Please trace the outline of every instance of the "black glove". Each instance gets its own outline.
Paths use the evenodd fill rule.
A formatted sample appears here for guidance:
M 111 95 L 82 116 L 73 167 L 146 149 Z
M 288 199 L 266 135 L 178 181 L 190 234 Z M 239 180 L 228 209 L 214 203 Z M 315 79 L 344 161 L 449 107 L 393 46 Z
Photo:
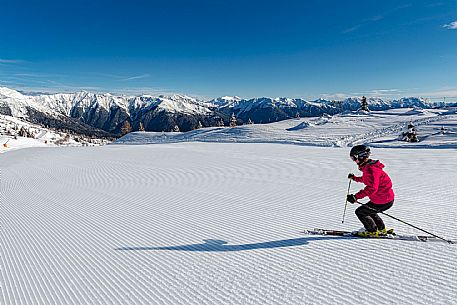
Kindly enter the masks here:
M 354 196 L 356 195 L 350 194 L 348 195 L 347 196 L 347 201 L 349 201 L 351 203 L 355 203 L 357 200 L 358 199 Z
M 356 176 L 352 173 L 349 173 L 348 175 L 348 179 L 352 179 Z

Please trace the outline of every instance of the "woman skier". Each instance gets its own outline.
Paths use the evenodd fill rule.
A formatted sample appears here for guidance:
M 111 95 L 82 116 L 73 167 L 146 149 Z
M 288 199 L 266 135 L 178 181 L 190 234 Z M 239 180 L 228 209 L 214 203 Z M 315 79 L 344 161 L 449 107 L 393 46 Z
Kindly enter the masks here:
M 355 212 L 357 216 L 364 226 L 365 231 L 359 231 L 358 235 L 364 237 L 375 237 L 388 234 L 384 223 L 378 214 L 391 208 L 394 202 L 394 193 L 392 189 L 392 182 L 387 173 L 383 171 L 384 165 L 378 160 L 372 160 L 370 157 L 370 147 L 363 145 L 357 145 L 352 148 L 350 152 L 350 157 L 358 166 L 359 170 L 363 173 L 361 177 L 356 176 L 350 172 L 348 178 L 366 185 L 365 188 L 354 194 L 347 195 L 347 200 L 353 204 L 360 199 L 368 196 L 371 201 L 358 207 Z

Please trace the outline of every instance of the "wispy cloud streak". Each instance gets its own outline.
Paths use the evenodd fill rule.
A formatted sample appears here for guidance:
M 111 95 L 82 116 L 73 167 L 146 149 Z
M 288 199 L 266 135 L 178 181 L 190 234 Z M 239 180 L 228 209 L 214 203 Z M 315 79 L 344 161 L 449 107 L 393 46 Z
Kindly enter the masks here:
M 17 64 L 25 62 L 23 61 L 25 60 L 11 59 L 6 59 L 0 58 L 0 64 Z
M 432 98 L 450 98 L 456 101 L 457 97 L 457 88 L 453 87 L 449 87 L 447 88 L 440 88 L 436 90 L 426 92 L 422 92 L 417 95 Z
M 387 16 L 400 10 L 406 9 L 412 6 L 411 4 L 406 4 L 394 8 L 385 12 L 381 14 L 375 15 L 370 18 L 361 21 L 360 23 L 353 26 L 342 31 L 343 34 L 347 34 L 355 31 L 369 24 L 373 23 L 378 22 L 386 18 Z
M 363 25 L 361 24 L 357 25 L 356 25 L 352 27 L 346 29 L 341 32 L 344 34 L 345 34 L 353 32 L 360 28 Z
M 457 21 L 453 21 L 455 22 L 452 22 L 448 24 L 443 25 L 444 28 L 452 30 L 456 30 L 457 28 Z
M 356 92 L 350 92 L 346 93 L 342 92 L 338 93 L 325 93 L 320 95 L 321 98 L 333 100 L 341 100 L 352 97 L 358 97 L 365 96 L 369 97 L 385 99 L 389 99 L 398 98 L 410 95 L 408 91 L 400 89 L 393 88 L 391 89 L 371 89 L 366 91 Z
M 141 74 L 143 75 L 139 75 L 125 78 L 121 79 L 121 81 L 127 81 L 141 79 L 147 78 L 151 75 L 147 74 Z

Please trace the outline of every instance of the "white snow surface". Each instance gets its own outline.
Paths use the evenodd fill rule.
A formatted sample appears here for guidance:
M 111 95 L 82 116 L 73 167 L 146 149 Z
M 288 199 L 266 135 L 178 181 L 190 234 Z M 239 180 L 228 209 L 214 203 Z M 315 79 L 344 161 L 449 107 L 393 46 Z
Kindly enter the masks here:
M 327 115 L 320 117 L 312 117 L 288 120 L 267 124 L 244 125 L 233 128 L 219 127 L 205 128 L 183 133 L 143 132 L 130 133 L 115 142 L 121 144 L 147 144 L 170 143 L 196 141 L 205 142 L 248 143 L 278 143 L 314 146 L 343 147 L 367 143 L 374 147 L 436 148 L 457 148 L 457 108 L 431 109 L 419 109 L 403 108 L 384 111 L 358 112 L 350 112 L 333 116 Z M 401 141 L 399 136 L 407 130 L 406 126 L 411 122 L 416 126 L 419 142 L 411 143 Z M 440 132 L 443 126 L 444 133 Z
M 46 128 L 39 125 L 30 123 L 21 119 L 4 115 L 0 115 L 0 154 L 15 150 L 33 147 L 44 147 L 67 146 L 87 146 L 102 145 L 107 143 L 107 140 L 94 140 L 90 143 L 87 139 L 79 137 L 77 142 L 74 135 L 65 132 L 61 132 Z M 19 129 L 24 128 L 35 135 L 33 137 L 27 137 L 19 136 Z
M 389 214 L 449 239 L 457 239 L 457 181 L 454 168 L 457 160 L 455 135 L 457 120 L 453 114 L 443 115 L 442 111 L 397 110 L 390 112 L 292 120 L 272 124 L 196 130 L 197 138 L 176 132 L 173 136 L 149 133 L 135 133 L 122 138 L 117 144 L 98 147 L 49 147 L 14 150 L 0 155 L 1 173 L 0 196 L 0 270 L 1 304 L 351 304 L 454 304 L 457 297 L 457 245 L 442 243 L 347 238 L 304 235 L 302 230 L 317 228 L 348 230 L 358 229 L 361 225 L 354 214 L 356 206 L 348 205 L 345 224 L 341 223 L 348 183 L 347 172 L 357 172 L 355 165 L 348 157 L 349 146 L 362 141 L 373 143 L 373 158 L 382 160 L 393 181 L 396 200 Z M 394 134 L 409 121 L 415 121 L 421 142 L 404 144 L 392 139 Z M 417 234 L 421 232 L 383 215 L 386 225 L 400 233 Z M 448 133 L 434 134 L 443 124 Z M 352 193 L 363 185 L 352 183 Z

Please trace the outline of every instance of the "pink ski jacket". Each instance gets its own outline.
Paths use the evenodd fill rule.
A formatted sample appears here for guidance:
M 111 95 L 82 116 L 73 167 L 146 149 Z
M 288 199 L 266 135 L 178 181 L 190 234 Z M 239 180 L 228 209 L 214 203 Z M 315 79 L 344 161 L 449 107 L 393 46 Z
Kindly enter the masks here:
M 366 187 L 355 194 L 356 199 L 361 199 L 368 196 L 371 202 L 375 204 L 385 204 L 390 202 L 394 200 L 394 193 L 392 187 L 392 182 L 390 178 L 387 173 L 383 171 L 384 165 L 378 160 L 369 160 L 366 164 L 359 168 L 364 174 L 360 177 L 353 176 L 353 181 L 365 183 Z

